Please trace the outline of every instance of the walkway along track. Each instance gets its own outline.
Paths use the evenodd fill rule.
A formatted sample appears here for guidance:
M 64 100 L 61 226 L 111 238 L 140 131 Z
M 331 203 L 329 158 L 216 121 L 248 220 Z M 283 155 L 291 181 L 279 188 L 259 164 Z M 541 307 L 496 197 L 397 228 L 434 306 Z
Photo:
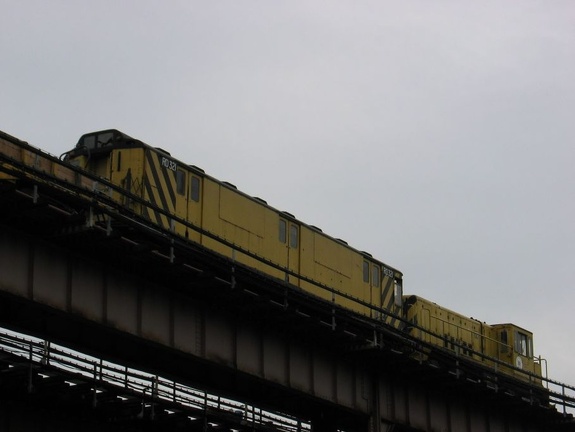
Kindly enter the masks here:
M 237 247 L 171 215 L 136 196 L 119 189 L 110 183 L 66 164 L 59 159 L 6 134 L 0 132 L 1 138 L 36 155 L 35 160 L 47 160 L 50 164 L 73 173 L 74 182 L 65 181 L 42 168 L 42 163 L 29 164 L 0 151 L 0 170 L 17 178 L 18 182 L 2 184 L 0 196 L 3 211 L 0 217 L 0 224 L 46 240 L 70 249 L 80 251 L 111 263 L 121 260 L 127 265 L 153 264 L 180 289 L 185 289 L 190 280 L 199 279 L 209 282 L 216 289 L 194 294 L 216 300 L 229 309 L 256 308 L 261 319 L 281 326 L 286 324 L 306 335 L 311 328 L 314 337 L 341 353 L 371 363 L 377 369 L 383 364 L 392 366 L 408 379 L 424 379 L 448 388 L 456 384 L 470 394 L 480 394 L 498 401 L 530 408 L 554 422 L 570 419 L 569 413 L 575 406 L 575 388 L 544 377 L 545 389 L 499 373 L 496 368 L 489 369 L 463 356 L 425 343 L 379 321 L 355 314 L 312 296 L 285 282 L 267 277 L 149 223 L 109 198 L 112 191 L 123 193 L 127 199 L 148 207 L 233 248 Z M 245 251 L 241 251 L 271 266 L 277 266 Z M 327 291 L 335 292 L 330 287 L 320 286 Z M 384 315 L 385 310 L 373 308 Z

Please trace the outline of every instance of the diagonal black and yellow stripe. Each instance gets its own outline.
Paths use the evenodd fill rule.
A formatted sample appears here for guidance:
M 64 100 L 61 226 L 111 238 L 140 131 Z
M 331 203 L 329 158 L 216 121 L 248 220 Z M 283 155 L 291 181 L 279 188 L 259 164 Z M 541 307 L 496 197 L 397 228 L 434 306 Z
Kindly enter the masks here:
M 382 302 L 381 307 L 385 310 L 389 311 L 396 316 L 401 316 L 401 308 L 395 304 L 395 285 L 393 277 L 385 276 L 382 282 L 382 296 L 381 300 Z M 394 327 L 398 327 L 400 323 L 394 316 L 384 315 L 383 320 Z
M 170 168 L 170 164 L 166 164 L 167 157 L 153 150 L 147 150 L 145 158 L 144 177 L 144 198 L 154 205 L 171 214 L 175 214 L 176 198 L 176 171 Z M 168 229 L 170 228 L 170 221 L 168 217 L 157 210 L 152 208 L 147 208 L 144 210 L 145 216 L 162 227 Z

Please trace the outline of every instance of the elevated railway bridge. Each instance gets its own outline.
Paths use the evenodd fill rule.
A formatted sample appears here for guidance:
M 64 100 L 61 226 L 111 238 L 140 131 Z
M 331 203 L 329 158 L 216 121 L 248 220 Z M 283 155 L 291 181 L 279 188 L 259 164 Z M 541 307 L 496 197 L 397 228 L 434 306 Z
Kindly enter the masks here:
M 116 186 L 71 166 L 4 133 L 0 138 L 37 155 L 28 161 L 0 151 L 0 171 L 14 179 L 0 184 L 0 325 L 5 329 L 0 332 L 0 429 L 9 432 L 66 430 L 153 431 L 374 431 L 460 431 L 464 432 L 575 431 L 571 412 L 575 407 L 575 388 L 544 377 L 541 383 L 516 379 L 482 365 L 452 351 L 429 345 L 377 320 L 349 312 L 328 301 L 321 300 L 284 281 L 272 279 L 148 223 L 109 198 Z M 43 166 L 43 159 L 69 173 L 67 182 Z

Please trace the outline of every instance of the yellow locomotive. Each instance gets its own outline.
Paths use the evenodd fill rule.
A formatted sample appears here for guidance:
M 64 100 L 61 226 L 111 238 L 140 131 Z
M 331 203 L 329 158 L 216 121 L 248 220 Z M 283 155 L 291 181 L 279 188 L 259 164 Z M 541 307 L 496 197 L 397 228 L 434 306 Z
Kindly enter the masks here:
M 164 150 L 152 147 L 117 130 L 106 130 L 82 135 L 75 148 L 65 154 L 64 162 L 105 179 L 119 188 L 110 193 L 112 199 L 140 217 L 206 248 L 273 277 L 286 281 L 318 297 L 410 333 L 421 341 L 456 352 L 471 359 L 497 368 L 503 372 L 540 383 L 541 361 L 533 356 L 533 334 L 513 324 L 488 325 L 456 313 L 416 296 L 404 296 L 402 290 L 402 273 L 364 252 L 352 248 L 344 241 L 328 236 L 318 228 L 304 223 L 288 213 L 275 209 L 262 200 L 243 193 L 231 184 L 215 179 L 196 166 L 185 164 L 173 158 Z M 30 153 L 25 148 L 12 145 L 9 140 L 0 135 L 0 153 L 27 165 L 36 167 L 56 177 L 87 188 L 91 187 L 64 164 L 44 160 L 36 153 Z M 12 181 L 16 178 L 0 171 L 0 179 Z
M 260 199 L 246 195 L 229 183 L 216 180 L 197 167 L 188 165 L 172 158 L 168 152 L 147 145 L 116 130 L 107 130 L 83 135 L 74 149 L 67 153 L 65 160 L 74 165 L 106 179 L 152 204 L 152 207 L 131 202 L 120 194 L 113 197 L 144 218 L 160 226 L 216 252 L 269 275 L 289 282 L 322 298 L 368 316 L 376 316 L 368 305 L 374 305 L 400 316 L 401 310 L 401 289 L 402 273 L 373 258 L 370 254 L 357 251 L 342 241 L 329 237 L 318 228 L 304 224 L 289 213 L 276 210 Z M 163 213 L 152 211 L 153 207 L 165 209 L 172 218 Z
M 406 328 L 415 336 L 423 341 L 455 351 L 460 355 L 483 363 L 491 367 L 495 367 L 496 360 L 504 364 L 498 363 L 497 368 L 501 371 L 521 379 L 541 384 L 541 358 L 536 358 L 533 353 L 533 334 L 529 331 L 510 323 L 489 325 L 478 320 L 464 316 L 417 296 L 405 297 L 404 306 L 404 316 L 407 322 L 415 326 Z

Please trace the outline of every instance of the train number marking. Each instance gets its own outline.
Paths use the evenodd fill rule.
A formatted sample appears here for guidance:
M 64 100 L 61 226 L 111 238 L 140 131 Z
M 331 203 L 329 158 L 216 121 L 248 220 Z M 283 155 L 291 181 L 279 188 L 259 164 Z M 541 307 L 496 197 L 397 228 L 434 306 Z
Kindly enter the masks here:
M 177 169 L 177 163 L 165 157 L 162 157 L 161 160 L 161 164 L 164 168 L 174 171 L 178 170 Z

